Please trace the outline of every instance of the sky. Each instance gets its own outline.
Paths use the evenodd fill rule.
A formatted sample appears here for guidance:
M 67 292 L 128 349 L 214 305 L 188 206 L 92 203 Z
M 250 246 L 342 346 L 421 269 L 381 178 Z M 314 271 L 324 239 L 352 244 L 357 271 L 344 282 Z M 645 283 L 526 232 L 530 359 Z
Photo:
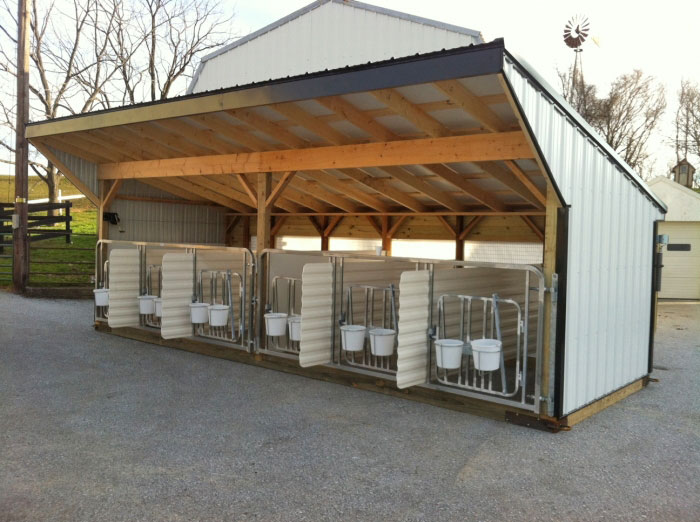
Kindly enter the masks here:
M 612 0 L 589 0 L 585 2 L 501 0 L 497 1 L 441 0 L 368 0 L 376 5 L 481 31 L 486 42 L 503 36 L 508 50 L 525 59 L 554 87 L 558 88 L 557 68 L 565 71 L 573 62 L 573 52 L 561 41 L 564 24 L 574 15 L 586 15 L 590 21 L 591 33 L 599 42 L 599 47 L 590 38 L 583 46 L 582 61 L 586 80 L 597 85 L 603 94 L 612 80 L 619 75 L 637 68 L 658 78 L 665 86 L 668 106 L 664 120 L 654 139 L 653 149 L 656 157 L 656 174 L 663 174 L 675 158 L 674 150 L 663 142 L 672 134 L 671 124 L 676 106 L 677 91 L 683 78 L 700 83 L 700 50 L 697 27 L 700 16 L 700 2 L 672 0 L 652 4 Z M 308 4 L 312 0 L 222 0 L 223 8 L 234 13 L 233 30 L 235 36 L 244 36 Z
M 671 123 L 676 106 L 677 92 L 683 78 L 700 83 L 700 49 L 697 26 L 700 19 L 700 2 L 673 0 L 651 3 L 611 0 L 588 0 L 584 2 L 503 0 L 493 1 L 445 0 L 368 0 L 371 4 L 480 31 L 487 42 L 502 36 L 508 49 L 528 62 L 555 88 L 560 88 L 556 69 L 565 70 L 573 63 L 574 52 L 563 43 L 562 34 L 565 23 L 575 15 L 584 15 L 590 20 L 591 34 L 599 41 L 599 47 L 589 38 L 583 47 L 582 60 L 586 80 L 597 85 L 601 94 L 606 91 L 611 81 L 621 74 L 638 69 L 654 76 L 665 85 L 668 105 L 663 123 L 654 137 L 653 149 L 657 160 L 655 174 L 662 174 L 675 159 L 674 150 L 664 142 L 672 133 Z M 311 0 L 226 0 L 235 12 L 234 25 L 236 34 L 243 36 L 268 24 L 308 4 Z

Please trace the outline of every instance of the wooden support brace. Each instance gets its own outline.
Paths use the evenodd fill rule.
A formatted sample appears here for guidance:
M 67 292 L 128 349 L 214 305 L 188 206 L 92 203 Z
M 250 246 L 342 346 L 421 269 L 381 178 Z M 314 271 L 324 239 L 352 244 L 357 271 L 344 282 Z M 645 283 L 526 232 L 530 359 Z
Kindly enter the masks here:
M 484 216 L 477 216 L 472 219 L 460 234 L 459 233 L 458 239 L 464 241 L 467 237 L 474 229 L 484 218 Z
M 284 190 L 291 181 L 293 177 L 296 173 L 295 171 L 289 171 L 284 173 L 279 181 L 268 197 L 264 204 L 268 207 L 271 207 L 280 196 Z

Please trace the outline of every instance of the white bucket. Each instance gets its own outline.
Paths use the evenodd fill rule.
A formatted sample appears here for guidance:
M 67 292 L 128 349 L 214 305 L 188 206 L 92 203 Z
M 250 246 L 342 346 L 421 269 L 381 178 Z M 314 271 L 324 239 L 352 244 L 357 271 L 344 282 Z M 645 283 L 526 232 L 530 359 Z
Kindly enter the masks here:
M 157 298 L 154 300 L 155 306 L 155 316 L 158 317 L 162 317 L 162 298 Z
M 151 315 L 155 313 L 155 303 L 154 301 L 156 297 L 152 295 L 143 295 L 138 297 L 140 314 L 145 315 Z
M 480 339 L 476 340 L 472 340 L 471 345 L 475 368 L 481 371 L 492 371 L 496 370 L 500 367 L 500 363 L 502 346 L 502 342 L 496 339 Z
M 446 369 L 459 369 L 461 366 L 462 355 L 464 346 L 464 342 L 458 339 L 437 339 L 435 343 L 436 363 L 438 367 Z
M 266 313 L 264 316 L 266 327 L 266 331 L 268 336 L 284 336 L 286 332 L 287 324 L 287 320 L 288 314 L 284 313 Z
M 210 326 L 217 327 L 222 327 L 228 324 L 229 309 L 231 308 L 227 305 L 219 304 L 214 304 L 209 307 L 209 322 Z
M 301 341 L 301 316 L 296 315 L 288 318 L 289 338 L 292 341 Z
M 208 319 L 208 313 L 209 303 L 202 303 L 196 302 L 194 303 L 190 303 L 191 321 L 194 324 L 202 324 L 207 323 Z
M 93 292 L 94 292 L 95 306 L 109 306 L 109 289 L 94 289 Z
M 341 333 L 342 348 L 347 351 L 354 352 L 362 351 L 364 349 L 364 345 L 366 333 L 366 327 L 361 325 L 344 325 L 340 327 Z
M 371 351 L 372 355 L 379 356 L 389 356 L 393 354 L 394 348 L 394 343 L 396 336 L 396 331 L 392 329 L 376 328 L 369 331 Z

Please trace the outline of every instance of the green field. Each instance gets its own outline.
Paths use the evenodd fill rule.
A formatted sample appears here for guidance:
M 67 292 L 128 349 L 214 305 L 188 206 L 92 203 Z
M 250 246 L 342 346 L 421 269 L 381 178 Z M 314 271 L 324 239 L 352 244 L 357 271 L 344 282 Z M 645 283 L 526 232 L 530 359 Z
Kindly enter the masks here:
M 69 285 L 92 286 L 91 277 L 94 272 L 94 250 L 97 238 L 97 211 L 90 201 L 85 198 L 73 201 L 71 228 L 73 232 L 71 244 L 67 244 L 63 237 L 35 242 L 31 244 L 30 255 L 30 274 L 29 285 L 37 287 L 44 286 L 65 286 Z M 0 254 L 0 286 L 8 286 L 11 282 L 11 247 L 5 247 Z M 10 176 L 0 176 L 0 202 L 11 202 L 14 198 L 14 178 Z M 30 200 L 49 197 L 46 185 L 38 177 L 30 177 L 29 185 L 30 189 L 29 194 Z M 60 185 L 63 195 L 79 194 L 79 191 L 64 179 Z M 63 223 L 54 227 L 44 227 L 50 229 L 63 228 Z

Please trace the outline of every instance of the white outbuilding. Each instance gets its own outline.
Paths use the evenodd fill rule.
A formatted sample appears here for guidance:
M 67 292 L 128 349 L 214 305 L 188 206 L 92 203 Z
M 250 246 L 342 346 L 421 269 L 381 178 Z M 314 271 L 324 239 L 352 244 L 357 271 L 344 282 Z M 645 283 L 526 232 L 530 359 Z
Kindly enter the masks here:
M 669 235 L 669 242 L 665 250 L 663 260 L 664 268 L 659 297 L 677 299 L 700 299 L 700 194 L 665 177 L 660 176 L 649 181 L 649 187 L 668 207 L 668 212 L 665 221 L 659 223 L 659 233 Z

